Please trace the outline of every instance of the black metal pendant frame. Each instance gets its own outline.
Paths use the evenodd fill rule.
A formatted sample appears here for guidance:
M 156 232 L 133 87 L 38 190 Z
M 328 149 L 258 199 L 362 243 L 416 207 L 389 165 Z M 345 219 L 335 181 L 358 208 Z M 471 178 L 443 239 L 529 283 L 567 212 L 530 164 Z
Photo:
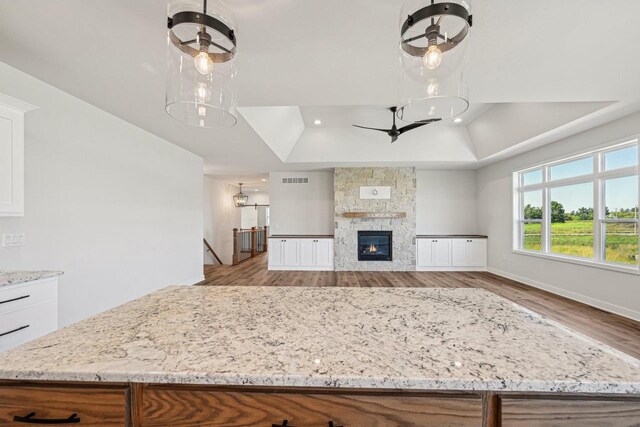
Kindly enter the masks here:
M 235 57 L 237 42 L 234 30 L 221 21 L 213 17 L 200 12 L 183 11 L 185 12 L 179 12 L 168 18 L 167 25 L 171 42 L 180 50 L 190 56 L 195 57 L 202 51 L 189 45 L 195 43 L 197 39 L 189 40 L 181 40 L 172 29 L 179 25 L 184 24 L 193 24 L 198 25 L 204 28 L 208 28 L 219 33 L 225 37 L 233 45 L 230 49 L 209 40 L 208 42 L 223 52 L 208 52 L 208 55 L 214 63 L 223 63 L 229 61 Z
M 454 16 L 462 19 L 466 24 L 460 32 L 452 37 L 445 40 L 437 45 L 441 52 L 445 52 L 452 49 L 460 43 L 467 36 L 469 29 L 472 25 L 472 16 L 465 7 L 456 3 L 443 2 L 445 3 L 432 4 L 420 9 L 408 16 L 402 25 L 401 30 L 401 38 L 412 27 L 419 22 L 437 16 Z M 420 57 L 424 56 L 427 51 L 428 47 L 421 47 L 410 45 L 412 41 L 433 36 L 433 27 L 437 25 L 432 24 L 424 34 L 401 41 L 401 48 L 408 54 L 412 56 Z M 445 39 L 439 33 L 438 37 Z

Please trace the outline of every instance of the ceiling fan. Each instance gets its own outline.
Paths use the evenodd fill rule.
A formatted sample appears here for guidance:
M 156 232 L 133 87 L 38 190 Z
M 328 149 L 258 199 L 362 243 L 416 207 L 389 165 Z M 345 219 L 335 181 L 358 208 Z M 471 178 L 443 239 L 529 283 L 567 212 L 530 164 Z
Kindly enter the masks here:
M 397 129 L 396 122 L 396 117 L 397 107 L 393 106 L 388 109 L 392 112 L 393 118 L 393 124 L 391 129 L 384 129 L 368 127 L 357 125 L 352 126 L 364 129 L 373 130 L 384 132 L 388 134 L 391 138 L 391 143 L 396 141 L 400 135 L 409 131 L 428 124 L 442 120 L 440 118 L 430 119 L 412 123 L 406 126 Z

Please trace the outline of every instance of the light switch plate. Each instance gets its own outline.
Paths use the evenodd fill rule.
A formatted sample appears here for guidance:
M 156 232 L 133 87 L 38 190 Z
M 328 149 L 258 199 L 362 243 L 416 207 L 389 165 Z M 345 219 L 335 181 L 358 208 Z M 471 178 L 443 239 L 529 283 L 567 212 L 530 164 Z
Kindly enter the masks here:
M 25 233 L 2 233 L 2 246 L 7 247 L 24 246 L 26 239 Z

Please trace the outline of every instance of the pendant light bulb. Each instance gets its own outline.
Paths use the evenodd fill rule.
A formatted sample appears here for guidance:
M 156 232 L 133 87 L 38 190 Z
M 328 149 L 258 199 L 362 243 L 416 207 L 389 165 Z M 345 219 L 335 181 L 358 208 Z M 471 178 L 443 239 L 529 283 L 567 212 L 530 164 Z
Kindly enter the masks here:
M 207 75 L 212 73 L 214 64 L 206 51 L 202 51 L 194 58 L 195 68 L 200 74 Z
M 423 63 L 428 69 L 433 70 L 437 68 L 441 64 L 443 55 L 440 49 L 436 45 L 432 45 L 428 47 L 428 48 L 423 58 Z

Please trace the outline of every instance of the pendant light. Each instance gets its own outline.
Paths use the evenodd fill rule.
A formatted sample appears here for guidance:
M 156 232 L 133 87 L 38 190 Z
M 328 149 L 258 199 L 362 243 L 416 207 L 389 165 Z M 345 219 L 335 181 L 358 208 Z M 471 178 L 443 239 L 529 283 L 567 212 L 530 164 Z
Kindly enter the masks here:
M 189 125 L 205 128 L 229 127 L 237 123 L 236 100 L 236 25 L 232 14 L 220 1 L 168 0 L 168 32 L 166 98 L 165 109 L 169 115 Z
M 409 0 L 403 6 L 400 19 L 400 37 L 399 50 L 401 70 L 399 74 L 400 106 L 397 115 L 399 119 L 409 122 L 419 122 L 436 119 L 451 119 L 466 111 L 469 105 L 468 92 L 463 77 L 464 57 L 469 40 L 469 32 L 472 22 L 469 0 Z
M 243 207 L 247 206 L 248 196 L 242 192 L 242 183 L 239 183 L 240 190 L 237 194 L 233 196 L 235 206 L 238 207 Z

